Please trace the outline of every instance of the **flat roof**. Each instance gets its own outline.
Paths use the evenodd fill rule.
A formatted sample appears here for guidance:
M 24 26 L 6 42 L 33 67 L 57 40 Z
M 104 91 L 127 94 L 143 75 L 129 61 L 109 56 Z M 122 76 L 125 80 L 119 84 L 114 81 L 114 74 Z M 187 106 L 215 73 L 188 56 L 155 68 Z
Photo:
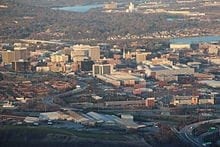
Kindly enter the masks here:
M 106 77 L 116 80 L 134 80 L 139 81 L 144 80 L 144 79 L 133 75 L 125 72 L 115 72 L 110 75 L 106 75 Z
M 220 88 L 220 81 L 210 80 L 202 80 L 204 81 L 199 81 L 199 83 L 208 85 L 209 86 L 215 88 Z
M 169 69 L 165 67 L 160 65 L 157 65 L 149 68 L 154 71 L 164 70 L 166 70 Z

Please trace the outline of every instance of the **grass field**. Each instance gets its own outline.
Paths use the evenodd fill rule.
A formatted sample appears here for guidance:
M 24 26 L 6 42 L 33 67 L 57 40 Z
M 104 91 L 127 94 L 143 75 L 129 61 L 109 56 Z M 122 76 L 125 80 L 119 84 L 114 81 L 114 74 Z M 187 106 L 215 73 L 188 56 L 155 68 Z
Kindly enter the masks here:
M 122 134 L 114 133 L 109 133 L 85 131 L 79 131 L 64 129 L 53 128 L 49 127 L 39 126 L 15 126 L 5 125 L 7 126 L 2 126 L 0 129 L 0 134 L 8 134 L 13 133 L 13 135 L 20 136 L 20 137 L 28 135 L 28 136 L 32 136 L 41 138 L 45 137 L 49 134 L 60 135 L 64 135 L 68 137 L 72 137 L 87 138 L 95 139 L 121 141 L 126 141 L 127 139 L 127 137 Z

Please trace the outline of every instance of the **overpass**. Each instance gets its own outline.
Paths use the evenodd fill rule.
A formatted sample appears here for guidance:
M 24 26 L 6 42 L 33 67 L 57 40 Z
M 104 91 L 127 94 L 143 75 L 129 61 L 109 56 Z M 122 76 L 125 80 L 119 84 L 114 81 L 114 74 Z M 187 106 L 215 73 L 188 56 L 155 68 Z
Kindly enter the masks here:
M 179 132 L 173 128 L 172 127 L 173 132 L 175 132 L 181 140 L 190 144 L 191 146 L 196 147 L 201 147 L 203 146 L 201 140 L 199 140 L 199 138 L 193 136 L 192 132 L 193 130 L 194 129 L 198 127 L 203 124 L 212 123 L 210 124 L 220 123 L 220 119 L 214 119 L 210 120 L 202 121 L 188 125 L 181 129 Z

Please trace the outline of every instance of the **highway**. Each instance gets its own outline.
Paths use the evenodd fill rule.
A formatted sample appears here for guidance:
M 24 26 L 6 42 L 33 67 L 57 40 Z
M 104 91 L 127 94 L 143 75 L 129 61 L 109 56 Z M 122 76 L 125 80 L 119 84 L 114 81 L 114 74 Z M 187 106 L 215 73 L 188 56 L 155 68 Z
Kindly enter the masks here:
M 34 43 L 35 44 L 40 43 L 51 44 L 62 45 L 66 45 L 66 43 L 61 42 L 58 40 L 47 41 L 45 40 L 31 40 L 25 39 L 21 39 L 19 40 L 25 42 L 30 43 Z
M 0 119 L 1 121 L 5 119 L 12 118 L 10 119 L 23 120 L 25 119 L 25 116 L 21 116 L 11 115 L 5 115 L 7 114 L 3 115 L 5 114 L 0 114 Z
M 70 95 L 79 93 L 85 90 L 87 90 L 85 89 L 89 86 L 85 83 L 81 82 L 77 83 L 80 85 L 80 88 L 77 88 L 63 93 L 47 97 L 43 98 L 42 97 L 42 102 L 46 105 L 52 105 L 53 103 L 53 99 L 57 97 L 61 97 L 68 96 Z
M 190 144 L 191 146 L 196 147 L 202 147 L 203 142 L 200 142 L 202 141 L 198 139 L 200 138 L 195 137 L 192 135 L 192 131 L 193 129 L 198 127 L 203 124 L 210 123 L 214 124 L 216 123 L 220 123 L 220 119 L 214 119 L 212 120 L 208 120 L 195 123 L 188 125 L 183 128 L 178 132 L 175 128 L 171 128 L 173 132 L 175 132 L 178 137 L 184 142 L 186 142 Z

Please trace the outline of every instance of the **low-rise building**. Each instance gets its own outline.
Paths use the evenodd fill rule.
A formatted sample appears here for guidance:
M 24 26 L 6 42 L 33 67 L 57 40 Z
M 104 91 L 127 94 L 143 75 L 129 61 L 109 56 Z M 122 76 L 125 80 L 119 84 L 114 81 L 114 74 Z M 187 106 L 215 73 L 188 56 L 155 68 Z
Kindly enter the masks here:
M 58 111 L 59 112 L 50 112 L 40 113 L 39 118 L 39 120 L 43 120 L 41 121 L 48 120 L 63 120 L 68 118 L 69 116 L 63 113 Z
M 113 71 L 113 65 L 109 64 L 93 64 L 93 69 L 92 67 L 93 71 L 93 76 L 100 75 L 110 75 Z
M 55 54 L 51 55 L 50 59 L 51 57 L 51 62 L 68 62 L 69 58 L 69 56 L 64 54 Z
M 50 68 L 47 66 L 37 66 L 36 69 L 37 72 L 46 72 L 50 71 Z
M 192 104 L 192 100 L 191 96 L 175 96 L 172 101 L 171 104 L 175 105 L 173 106 L 180 105 L 191 105 Z
M 214 56 L 216 57 L 209 57 L 208 59 L 209 63 L 216 64 L 216 65 L 220 65 L 220 57 L 218 56 Z
M 104 9 L 108 10 L 117 9 L 117 3 L 115 2 L 110 2 L 112 3 L 107 3 L 104 5 Z
M 213 96 L 205 95 L 207 96 L 200 95 L 202 96 L 174 96 L 170 104 L 175 105 L 173 106 L 184 105 L 193 105 L 208 104 L 215 104 L 215 101 Z
M 12 64 L 12 69 L 17 72 L 26 72 L 31 70 L 30 62 L 26 60 L 20 59 L 22 60 L 17 61 L 13 61 Z
M 89 122 L 90 120 L 82 115 L 80 115 L 80 114 L 73 111 L 68 111 L 68 113 L 67 111 L 68 115 L 72 118 L 70 119 L 77 123 L 84 124 L 88 124 L 88 120 Z
M 144 80 L 143 78 L 130 74 L 132 73 L 122 72 L 113 72 L 112 74 L 108 75 L 98 75 L 95 77 L 99 78 L 99 79 L 116 86 L 121 86 L 119 85 L 126 86 L 133 86 L 137 84 L 144 84 L 142 85 L 146 84 L 145 78 Z
M 158 57 L 154 58 L 153 58 L 151 62 L 152 65 L 162 65 L 160 64 L 167 65 L 173 65 L 173 62 L 169 60 L 169 59 L 165 57 L 161 58 L 156 58 Z
M 118 107 L 122 108 L 133 107 L 140 107 L 151 108 L 155 106 L 155 98 L 148 98 L 146 99 L 136 100 L 120 101 L 108 101 L 104 103 L 106 107 Z
M 218 45 L 210 44 L 208 48 L 208 53 L 210 54 L 219 55 L 220 51 L 220 45 Z
M 203 80 L 198 82 L 201 84 L 203 84 L 209 86 L 213 88 L 220 88 L 220 82 L 215 80 Z
M 215 104 L 214 98 L 201 98 L 200 97 L 198 105 L 199 104 Z
M 26 118 L 25 116 L 24 122 L 27 123 L 35 123 L 39 122 L 39 118 L 37 117 L 31 117 L 27 116 Z
M 191 47 L 191 45 L 187 43 L 183 44 L 185 43 L 171 43 L 170 46 L 171 49 L 176 50 L 186 49 L 190 49 Z
M 139 63 L 140 63 L 147 60 L 147 56 L 148 56 L 152 53 L 150 52 L 136 52 L 136 62 Z
M 146 101 L 146 105 L 147 107 L 151 107 L 151 108 L 155 106 L 155 98 L 147 98 Z
M 145 72 L 147 76 L 155 78 L 161 81 L 169 81 L 176 80 L 178 79 L 178 75 L 193 75 L 194 73 L 194 68 L 190 68 L 189 66 L 181 64 L 173 66 L 167 65 L 151 65 L 145 66 Z

